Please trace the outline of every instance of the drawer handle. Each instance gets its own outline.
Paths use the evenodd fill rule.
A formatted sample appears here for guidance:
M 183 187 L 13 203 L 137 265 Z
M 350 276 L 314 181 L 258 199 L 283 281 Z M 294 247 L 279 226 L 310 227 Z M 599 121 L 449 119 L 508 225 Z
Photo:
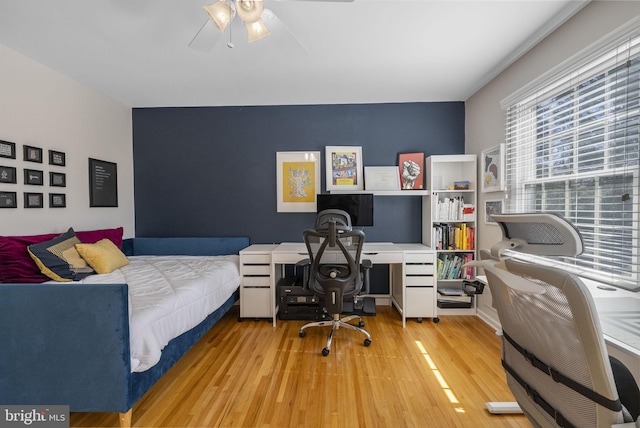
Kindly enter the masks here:
M 363 254 L 368 255 L 378 255 L 378 252 L 366 252 Z

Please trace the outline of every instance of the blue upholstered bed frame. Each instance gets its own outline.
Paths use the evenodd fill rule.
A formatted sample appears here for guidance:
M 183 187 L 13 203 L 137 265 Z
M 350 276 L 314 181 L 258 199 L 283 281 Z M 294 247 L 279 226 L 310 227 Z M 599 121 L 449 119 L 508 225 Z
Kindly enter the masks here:
M 71 411 L 87 411 L 128 413 L 133 406 L 179 358 L 183 355 L 225 314 L 238 298 L 238 291 L 222 306 L 196 327 L 171 341 L 164 349 L 159 363 L 145 372 L 131 374 L 129 343 L 127 284 L 110 284 L 83 286 L 59 284 L 0 284 L 0 405 L 69 405 Z M 247 237 L 208 237 L 204 238 L 141 238 L 125 239 L 122 251 L 127 255 L 215 255 L 236 254 L 250 244 Z

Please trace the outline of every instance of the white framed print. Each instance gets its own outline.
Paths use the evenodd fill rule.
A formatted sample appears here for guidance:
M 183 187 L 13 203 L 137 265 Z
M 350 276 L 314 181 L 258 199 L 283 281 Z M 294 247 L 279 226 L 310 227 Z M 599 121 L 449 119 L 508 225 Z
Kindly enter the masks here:
M 276 152 L 277 172 L 277 212 L 316 212 L 317 206 L 316 196 L 321 192 L 320 175 L 320 151 L 314 151 L 308 152 L 300 151 L 293 151 L 289 152 Z
M 503 209 L 503 202 L 500 198 L 496 200 L 485 200 L 484 220 L 485 224 L 494 225 L 499 225 L 491 217 L 492 214 L 501 214 Z
M 326 175 L 326 191 L 337 190 L 363 190 L 364 188 L 362 153 L 362 148 L 358 146 L 325 146 Z
M 365 189 L 374 191 L 378 190 L 393 191 L 400 191 L 400 177 L 398 173 L 398 168 L 395 166 L 373 166 L 369 167 L 364 167 L 365 181 Z
M 500 144 L 489 149 L 482 151 L 481 156 L 482 173 L 481 186 L 482 193 L 483 192 L 503 191 L 504 171 L 504 144 Z

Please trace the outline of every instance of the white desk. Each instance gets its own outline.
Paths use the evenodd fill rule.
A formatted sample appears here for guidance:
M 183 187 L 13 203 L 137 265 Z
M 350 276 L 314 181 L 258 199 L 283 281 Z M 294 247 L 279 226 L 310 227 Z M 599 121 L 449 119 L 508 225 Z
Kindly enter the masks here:
M 377 302 L 385 300 L 396 308 L 402 316 L 402 326 L 406 327 L 406 318 L 432 318 L 437 321 L 437 303 L 436 282 L 434 276 L 434 250 L 421 244 L 364 243 L 362 259 L 369 259 L 374 264 L 387 264 L 390 268 L 390 295 L 375 295 Z M 242 279 L 240 291 L 240 318 L 271 318 L 275 328 L 278 309 L 276 293 L 276 284 L 284 275 L 284 268 L 309 257 L 304 243 L 284 243 L 280 244 L 254 244 L 240 252 L 240 268 Z

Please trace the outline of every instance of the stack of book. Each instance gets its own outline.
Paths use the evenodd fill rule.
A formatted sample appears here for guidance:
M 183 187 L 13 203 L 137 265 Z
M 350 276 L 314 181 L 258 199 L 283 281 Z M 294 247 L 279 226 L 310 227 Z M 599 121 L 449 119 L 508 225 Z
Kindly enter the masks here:
M 473 296 L 466 293 L 463 289 L 452 287 L 451 288 L 439 287 L 438 290 L 438 296 L 437 303 L 438 307 L 443 308 L 470 308 L 472 303 Z

